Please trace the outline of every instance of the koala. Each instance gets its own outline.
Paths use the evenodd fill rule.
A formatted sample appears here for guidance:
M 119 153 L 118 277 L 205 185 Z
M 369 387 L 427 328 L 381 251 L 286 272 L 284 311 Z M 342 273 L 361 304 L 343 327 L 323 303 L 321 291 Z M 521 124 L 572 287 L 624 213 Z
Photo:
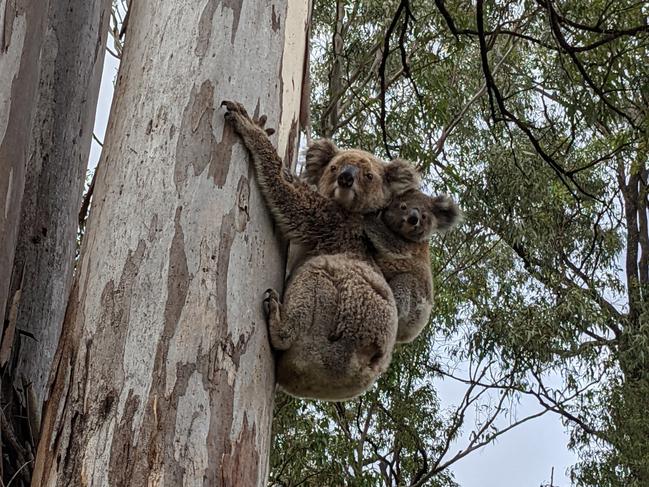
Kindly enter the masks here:
M 365 151 L 340 149 L 326 139 L 310 145 L 306 155 L 306 181 L 298 180 L 282 170 L 282 162 L 264 130 L 265 117 L 252 121 L 241 104 L 225 101 L 225 118 L 239 135 L 252 156 L 257 181 L 271 213 L 284 236 L 308 249 L 304 262 L 294 271 L 286 284 L 282 303 L 276 290 L 267 290 L 264 303 L 271 344 L 277 352 L 277 382 L 284 391 L 297 397 L 337 401 L 353 398 L 366 391 L 389 365 L 398 327 L 396 304 L 391 289 L 373 259 L 364 229 L 364 213 L 375 212 L 386 206 L 394 194 L 404 192 L 418 185 L 416 171 L 399 164 L 386 164 Z
M 433 233 L 446 231 L 458 221 L 460 214 L 458 206 L 446 195 L 431 197 L 416 189 L 411 189 L 395 196 L 390 204 L 377 216 L 367 216 L 366 231 L 369 239 L 376 251 L 375 260 L 391 288 L 395 298 L 398 312 L 398 320 L 397 343 L 410 342 L 416 338 L 427 323 L 431 312 L 433 301 L 432 275 L 430 267 L 429 240 Z

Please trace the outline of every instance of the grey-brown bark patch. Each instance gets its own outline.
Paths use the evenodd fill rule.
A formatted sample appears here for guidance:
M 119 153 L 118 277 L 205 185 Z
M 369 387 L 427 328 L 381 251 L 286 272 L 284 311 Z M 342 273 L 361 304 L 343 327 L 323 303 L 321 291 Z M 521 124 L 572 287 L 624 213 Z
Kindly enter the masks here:
M 167 300 L 165 304 L 163 331 L 157 347 L 151 388 L 146 404 L 146 410 L 143 416 L 139 442 L 142 446 L 137 449 L 136 457 L 130 458 L 133 466 L 129 481 L 125 485 L 148 485 L 151 478 L 158 477 L 164 469 L 165 485 L 182 485 L 182 472 L 173 455 L 175 430 L 175 419 L 178 400 L 184 393 L 190 373 L 183 372 L 183 364 L 176 364 L 177 379 L 171 394 L 166 395 L 167 358 L 170 340 L 174 335 L 186 300 L 191 280 L 188 268 L 185 249 L 184 234 L 181 223 L 182 207 L 177 207 L 174 219 L 174 231 L 168 257 L 169 267 L 167 279 Z
M 258 476 L 259 470 L 257 467 L 260 456 L 256 444 L 256 429 L 254 424 L 251 426 L 248 421 L 247 415 L 244 414 L 244 418 L 241 432 L 229 451 L 223 457 L 223 462 L 222 466 L 224 485 L 247 485 L 251 486 L 258 485 Z
M 231 9 L 233 13 L 232 30 L 230 42 L 234 44 L 239 23 L 240 19 L 243 0 L 222 0 L 222 6 L 227 7 Z
M 132 461 L 131 454 L 133 446 L 133 418 L 140 405 L 140 398 L 134 395 L 132 390 L 130 390 L 124 407 L 124 411 L 120 420 L 114 431 L 111 447 L 108 484 L 112 486 L 122 486 L 131 485 L 134 462 Z
M 149 242 L 153 242 L 158 231 L 158 215 L 156 212 L 153 216 L 149 225 L 147 238 Z
M 234 373 L 238 370 L 241 357 L 246 351 L 250 336 L 240 335 L 235 345 L 230 334 L 224 337 L 225 328 L 220 327 L 217 331 L 217 339 L 207 354 L 198 360 L 199 368 L 203 378 L 203 384 L 210 396 L 210 424 L 207 439 L 207 450 L 214 461 L 209 463 L 202 487 L 229 487 L 233 485 L 257 485 L 245 483 L 232 483 L 228 480 L 231 476 L 224 470 L 227 466 L 224 460 L 232 455 L 232 443 L 230 439 L 234 416 L 234 385 L 230 385 L 228 381 L 228 370 L 217 366 L 228 363 L 220 358 L 221 354 L 229 356 L 235 369 Z M 256 471 L 258 463 L 248 463 L 248 468 Z
M 244 484 L 226 484 L 222 461 L 225 455 L 229 453 L 231 447 L 229 436 L 232 427 L 234 399 L 234 387 L 228 384 L 228 374 L 226 370 L 216 369 L 205 385 L 210 389 L 210 425 L 207 440 L 207 449 L 214 461 L 209 463 L 202 487 L 228 487 L 232 485 L 246 485 Z M 219 362 L 215 346 L 210 354 L 209 361 L 213 366 Z
M 216 145 L 209 169 L 208 175 L 213 178 L 215 185 L 220 188 L 224 185 L 228 174 L 231 161 L 232 152 L 232 148 L 237 140 L 237 137 L 233 130 L 229 124 L 225 124 L 223 130 L 222 140 Z
M 7 52 L 10 45 L 13 31 L 13 26 L 14 20 L 16 16 L 16 7 L 15 2 L 11 1 L 5 1 L 4 25 L 2 26 L 2 37 L 0 38 L 1 44 L 0 43 L 1 52 Z
M 181 314 L 185 301 L 188 292 L 190 280 L 184 244 L 184 235 L 180 220 L 182 212 L 182 207 L 177 207 L 174 221 L 174 227 L 175 229 L 170 248 L 169 255 L 169 268 L 167 280 L 167 300 L 164 314 L 165 330 L 170 332 L 175 329 Z M 165 336 L 172 336 L 172 333 Z
M 278 116 L 278 120 L 282 120 L 283 110 L 284 105 L 283 101 L 283 97 L 284 91 L 283 92 L 284 81 L 282 76 L 283 72 L 283 61 L 285 50 L 282 50 L 279 65 L 278 75 L 277 79 L 279 80 L 279 89 L 278 87 L 279 100 L 278 105 L 280 109 Z
M 235 226 L 238 232 L 242 232 L 246 227 L 247 223 L 249 220 L 249 211 L 250 183 L 247 177 L 242 175 L 238 181 L 237 190 L 237 208 L 235 222 Z
M 194 54 L 202 60 L 208 50 L 211 38 L 212 25 L 213 19 L 217 4 L 217 0 L 209 0 L 206 4 L 201 14 L 198 27 L 198 36 Z
M 87 396 L 87 414 L 97 422 L 96 427 L 105 421 L 104 413 L 106 408 L 105 398 L 116 392 L 107 389 L 107 384 L 121 384 L 124 379 L 124 374 L 121 364 L 116 364 L 114 358 L 123 356 L 126 337 L 126 332 L 116 334 L 115 330 L 127 330 L 130 321 L 131 303 L 134 288 L 137 284 L 137 277 L 145 255 L 146 245 L 144 241 L 140 240 L 134 252 L 129 249 L 117 287 L 111 279 L 104 287 L 101 298 L 101 309 L 93 342 L 102 345 L 98 347 L 92 347 L 90 342 L 86 352 L 87 369 L 86 376 L 95 378 L 100 377 L 106 380 L 96 380 L 81 384 L 88 389 Z
M 272 7 L 271 20 L 272 31 L 276 32 L 279 30 L 280 26 L 280 16 L 276 13 L 275 6 L 273 3 Z
M 216 274 L 216 300 L 218 308 L 216 315 L 216 326 L 223 330 L 228 329 L 227 312 L 227 286 L 230 257 L 231 248 L 235 237 L 236 231 L 235 221 L 236 211 L 232 208 L 227 214 L 223 215 L 220 229 L 218 255 Z
M 71 335 L 65 334 L 62 339 L 64 349 L 61 364 L 70 371 L 69 377 L 63 377 L 57 372 L 51 399 L 57 404 L 65 404 L 61 421 L 56 420 L 53 426 L 53 432 L 48 432 L 46 436 L 51 438 L 50 447 L 64 453 L 57 461 L 61 474 L 60 485 L 83 485 L 81 470 L 83 459 L 82 452 L 91 436 L 98 430 L 115 414 L 117 393 L 114 385 L 123 383 L 123 369 L 115 364 L 115 357 L 123 357 L 126 333 L 115 333 L 115 329 L 126 330 L 129 319 L 132 292 L 146 249 L 145 243 L 141 240 L 134 252 L 129 250 L 117 286 L 112 279 L 107 282 L 102 291 L 100 302 L 101 309 L 94 339 L 86 340 L 84 348 L 77 350 L 79 337 L 74 335 L 79 331 L 73 329 L 76 325 L 77 306 L 69 307 L 65 318 L 66 324 L 72 319 Z M 72 294 L 71 300 L 76 304 L 76 289 Z M 79 367 L 78 362 L 84 357 L 84 366 Z M 94 342 L 101 343 L 101 347 L 92 347 Z M 81 373 L 75 377 L 75 370 Z
M 205 80 L 198 89 L 194 86 L 191 92 L 189 101 L 183 112 L 182 122 L 176 146 L 176 158 L 174 174 L 174 180 L 176 189 L 179 194 L 186 180 L 189 167 L 193 167 L 195 176 L 202 173 L 205 168 L 214 158 L 217 147 L 216 140 L 213 133 L 212 120 L 214 109 L 214 87 L 210 81 Z
M 298 124 L 297 119 L 293 118 L 290 129 L 286 149 L 284 161 L 284 165 L 289 168 L 293 166 L 292 165 L 294 160 L 295 154 L 296 141 L 298 132 Z

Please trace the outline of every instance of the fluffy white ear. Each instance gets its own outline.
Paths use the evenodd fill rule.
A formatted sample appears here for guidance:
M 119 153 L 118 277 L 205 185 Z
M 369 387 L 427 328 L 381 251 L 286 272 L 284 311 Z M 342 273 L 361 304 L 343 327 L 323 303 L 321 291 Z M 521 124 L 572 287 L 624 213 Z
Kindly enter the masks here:
M 443 232 L 451 228 L 461 220 L 462 214 L 457 204 L 447 195 L 439 195 L 432 198 L 431 210 L 437 221 L 437 231 Z
M 325 168 L 336 155 L 340 151 L 330 139 L 319 139 L 311 144 L 307 150 L 306 155 L 304 173 L 305 180 L 310 184 L 317 185 L 322 175 Z
M 397 195 L 413 189 L 418 189 L 421 183 L 420 177 L 414 166 L 406 160 L 396 159 L 385 165 L 384 180 L 388 188 L 391 193 Z

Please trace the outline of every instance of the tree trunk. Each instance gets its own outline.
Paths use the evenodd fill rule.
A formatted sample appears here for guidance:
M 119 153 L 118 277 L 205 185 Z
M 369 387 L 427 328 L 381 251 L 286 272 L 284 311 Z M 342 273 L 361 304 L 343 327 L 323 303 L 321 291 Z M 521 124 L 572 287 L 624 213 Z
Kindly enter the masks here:
M 4 311 L 7 303 L 11 304 L 13 297 L 8 296 L 24 187 L 30 136 L 30 128 L 35 105 L 35 96 L 38 88 L 39 58 L 40 51 L 45 32 L 46 5 L 25 0 L 0 0 L 0 312 L 4 321 Z M 3 342 L 7 341 L 11 342 L 10 330 L 6 330 L 3 323 Z M 6 359 L 6 352 L 0 355 L 0 359 Z
M 8 385 L 11 391 L 11 378 L 4 370 L 11 357 L 12 347 L 16 334 L 15 311 L 20 299 L 20 293 L 9 293 L 11 282 L 20 282 L 21 276 L 11 274 L 18 236 L 19 222 L 27 169 L 31 129 L 39 81 L 40 52 L 45 37 L 47 1 L 42 4 L 38 2 L 0 0 L 0 316 L 2 323 L 0 330 L 0 355 L 1 391 Z M 0 420 L 2 435 L 2 446 L 7 446 L 3 452 L 0 446 L 0 479 L 17 476 L 13 483 L 29 481 L 29 470 L 21 467 L 29 464 L 30 454 L 23 438 L 17 437 L 12 422 L 10 405 L 12 397 L 5 397 L 0 391 Z M 9 312 L 5 313 L 6 306 Z
M 28 430 L 37 439 L 48 376 L 57 345 L 72 281 L 79 211 L 85 178 L 103 63 L 111 2 L 104 0 L 59 0 L 51 3 L 47 17 L 47 32 L 40 58 L 40 81 L 31 139 L 17 245 L 13 266 L 13 275 L 22 277 L 13 281 L 10 293 L 11 297 L 20 289 L 20 301 L 16 303 L 15 328 L 29 334 L 17 334 L 9 376 L 13 378 L 18 400 L 23 408 L 22 415 L 30 418 L 29 426 L 15 424 L 16 429 Z
M 269 116 L 269 126 L 277 127 L 279 148 L 289 163 L 295 152 L 308 11 L 307 2 L 261 1 L 160 2 L 153 0 L 137 0 L 130 13 L 126 44 L 102 157 L 99 164 L 91 214 L 55 360 L 56 369 L 44 418 L 32 485 L 235 486 L 263 485 L 266 481 L 274 384 L 273 363 L 261 310 L 261 298 L 265 288 L 282 285 L 283 252 L 255 183 L 245 150 L 223 122 L 222 99 L 235 99 Z

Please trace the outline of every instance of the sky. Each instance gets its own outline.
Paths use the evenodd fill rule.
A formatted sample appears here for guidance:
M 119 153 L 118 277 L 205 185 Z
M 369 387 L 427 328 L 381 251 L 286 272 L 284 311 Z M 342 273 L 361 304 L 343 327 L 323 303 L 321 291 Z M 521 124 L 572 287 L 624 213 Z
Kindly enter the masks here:
M 549 483 L 552 471 L 554 467 L 553 487 L 570 487 L 567 469 L 577 461 L 576 455 L 567 450 L 568 436 L 557 415 L 549 413 L 515 428 L 481 450 L 473 452 L 457 462 L 452 469 L 456 480 L 461 487 L 537 487 Z M 112 55 L 106 53 L 95 122 L 95 136 L 103 142 L 111 105 L 113 86 L 119 63 Z M 452 408 L 460 402 L 465 391 L 465 386 L 449 379 L 436 381 L 437 389 L 443 408 Z M 528 398 L 520 402 L 515 413 L 519 419 L 539 411 L 538 404 Z M 93 140 L 89 162 L 89 169 L 94 169 L 99 161 L 101 146 Z M 468 431 L 451 448 L 451 455 L 466 446 Z M 470 415 L 465 424 L 472 425 Z

